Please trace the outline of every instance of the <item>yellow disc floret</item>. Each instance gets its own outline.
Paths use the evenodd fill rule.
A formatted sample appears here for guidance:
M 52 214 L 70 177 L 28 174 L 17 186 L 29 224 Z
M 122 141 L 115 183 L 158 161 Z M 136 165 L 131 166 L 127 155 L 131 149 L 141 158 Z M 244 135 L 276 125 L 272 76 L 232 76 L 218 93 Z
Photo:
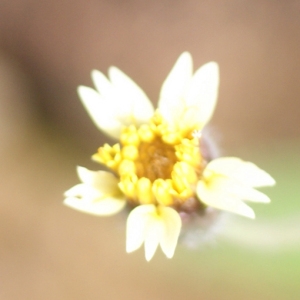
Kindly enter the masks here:
M 199 143 L 199 138 L 194 137 L 190 131 L 183 136 L 182 132 L 177 133 L 174 129 L 169 127 L 159 114 L 155 113 L 149 124 L 145 124 L 138 127 L 133 125 L 123 128 L 120 139 L 120 145 L 117 144 L 112 147 L 106 144 L 98 149 L 97 153 L 93 155 L 93 159 L 105 165 L 114 171 L 120 178 L 119 187 L 126 196 L 129 202 L 134 205 L 145 204 L 151 204 L 177 207 L 179 210 L 181 205 L 195 196 L 195 188 L 203 169 L 204 162 L 200 152 Z
M 121 144 L 115 144 L 115 145 L 111 147 L 110 145 L 106 144 L 104 144 L 104 146 L 99 148 L 97 153 L 92 156 L 92 159 L 96 161 L 105 165 L 114 171 L 118 170 L 118 168 L 122 160 L 120 145 Z

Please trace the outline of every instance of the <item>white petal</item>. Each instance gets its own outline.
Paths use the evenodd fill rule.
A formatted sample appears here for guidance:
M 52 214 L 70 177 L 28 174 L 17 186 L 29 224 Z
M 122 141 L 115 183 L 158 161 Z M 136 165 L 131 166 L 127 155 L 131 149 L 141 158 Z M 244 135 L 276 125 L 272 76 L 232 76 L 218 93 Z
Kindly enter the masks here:
M 180 56 L 169 74 L 163 84 L 161 90 L 158 105 L 159 110 L 162 115 L 168 122 L 175 123 L 178 121 L 181 114 L 185 107 L 185 102 L 183 98 L 186 91 L 188 85 L 192 77 L 192 58 L 189 52 L 183 52 Z
M 103 192 L 91 186 L 86 184 L 79 184 L 77 185 L 76 185 L 71 188 L 64 193 L 64 196 L 69 198 L 70 197 L 74 198 L 75 197 L 93 199 L 99 198 L 103 196 Z
M 118 186 L 118 180 L 112 173 L 104 171 L 93 171 L 89 170 L 86 168 L 78 166 L 77 168 L 77 172 L 79 177 L 82 182 L 88 185 L 92 186 L 97 189 L 103 194 L 118 194 L 119 189 Z
M 202 202 L 209 206 L 234 213 L 247 217 L 254 219 L 255 217 L 254 211 L 247 205 L 239 199 L 229 194 L 223 193 L 222 190 L 220 192 L 216 187 L 210 189 L 203 181 L 199 181 L 197 185 L 197 194 L 201 202 Z
M 123 196 L 118 197 L 120 198 L 114 197 L 108 197 L 104 199 L 98 199 L 100 200 L 94 199 L 92 202 L 90 199 L 84 198 L 82 199 L 69 197 L 64 200 L 64 204 L 76 210 L 87 213 L 99 216 L 109 216 L 117 213 L 123 209 L 126 204 L 126 201 L 125 201 Z
M 199 123 L 199 116 L 201 113 L 199 108 L 194 106 L 195 107 L 190 106 L 192 107 L 186 107 L 183 109 L 179 119 L 180 120 L 178 123 L 179 128 L 186 129 L 194 130 L 198 129 L 202 129 L 203 125 L 200 121 Z
M 116 213 L 123 209 L 126 203 L 125 197 L 118 188 L 118 180 L 111 173 L 103 171 L 91 171 L 82 167 L 77 167 L 77 170 L 79 177 L 83 183 L 76 185 L 64 193 L 66 197 L 64 204 L 80 211 L 96 215 L 105 216 L 111 215 Z
M 142 205 L 133 209 L 130 213 L 127 220 L 126 231 L 126 252 L 129 253 L 134 251 L 141 247 L 145 239 L 147 225 L 151 219 L 151 215 L 156 213 L 156 209 L 154 205 Z
M 191 122 L 197 122 L 199 128 L 203 127 L 210 119 L 214 111 L 217 100 L 218 95 L 219 79 L 219 68 L 217 63 L 213 62 L 209 62 L 204 65 L 196 71 L 191 81 L 185 97 L 186 105 L 188 107 L 194 108 L 198 111 L 197 120 L 191 120 Z
M 151 260 L 156 251 L 159 244 L 161 245 L 163 251 L 168 258 L 173 257 L 180 232 L 181 226 L 181 219 L 178 213 L 174 209 L 167 207 L 162 207 L 156 208 L 153 204 L 142 205 L 135 208 L 130 214 L 127 220 L 127 230 L 126 249 L 127 253 L 137 250 L 144 242 L 145 246 L 145 256 L 147 261 Z
M 163 233 L 161 237 L 160 244 L 163 251 L 168 258 L 172 258 L 174 254 L 177 245 L 178 239 L 181 229 L 181 219 L 178 213 L 173 209 L 169 207 L 161 207 L 160 210 L 160 215 L 162 220 L 163 226 Z
M 146 228 L 145 235 L 145 241 L 144 245 L 145 249 L 145 257 L 147 261 L 150 261 L 155 253 L 159 244 L 164 227 L 160 219 L 155 216 L 154 216 L 150 218 Z
M 216 175 L 210 179 L 209 184 L 209 188 L 212 189 L 217 190 L 219 194 L 220 193 L 221 193 L 233 196 L 242 200 L 248 200 L 254 202 L 265 203 L 269 203 L 270 201 L 269 197 L 264 194 L 263 193 L 256 190 L 249 186 L 242 184 L 238 181 L 232 179 L 221 175 Z
M 109 76 L 115 91 L 118 96 L 118 103 L 117 108 L 119 116 L 119 120 L 121 120 L 124 126 L 125 125 L 135 124 L 139 125 L 148 122 L 153 115 L 154 111 L 153 106 L 151 102 L 144 92 L 135 82 L 119 69 L 115 67 L 109 67 Z
M 236 180 L 242 183 L 253 187 L 272 186 L 275 184 L 275 180 L 266 172 L 258 167 L 254 164 L 250 162 L 246 162 L 238 158 L 232 157 L 225 157 L 221 158 L 218 158 L 212 161 L 207 165 L 206 169 L 208 172 L 213 171 L 214 173 L 221 174 Z
M 117 118 L 118 116 L 116 113 L 116 108 L 111 105 L 110 101 L 105 101 L 96 91 L 91 88 L 83 86 L 78 86 L 78 92 L 79 96 L 83 104 L 90 116 L 96 126 L 102 131 L 112 137 L 118 139 L 120 135 L 122 124 Z
M 229 187 L 229 191 L 231 195 L 235 196 L 243 200 L 246 200 L 259 203 L 268 203 L 270 202 L 270 198 L 266 195 L 265 194 L 250 187 L 243 185 L 237 184 L 239 183 L 234 183 Z
M 113 86 L 106 76 L 104 74 L 97 70 L 93 70 L 91 73 L 91 76 L 94 84 L 99 93 L 103 98 L 107 99 L 111 98 L 113 91 Z

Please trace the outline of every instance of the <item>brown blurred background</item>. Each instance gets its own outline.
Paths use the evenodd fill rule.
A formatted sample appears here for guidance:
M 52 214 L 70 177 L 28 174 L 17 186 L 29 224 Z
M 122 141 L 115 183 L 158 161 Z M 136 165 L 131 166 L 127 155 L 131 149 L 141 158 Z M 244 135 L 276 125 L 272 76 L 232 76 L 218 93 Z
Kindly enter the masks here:
M 95 169 L 99 167 L 90 161 L 91 154 L 107 139 L 93 125 L 77 97 L 76 88 L 79 84 L 91 85 L 90 70 L 98 69 L 105 73 L 110 65 L 116 65 L 136 81 L 156 104 L 162 83 L 179 55 L 186 50 L 192 53 L 195 69 L 212 59 L 220 64 L 221 78 L 219 101 L 210 129 L 225 155 L 234 155 L 253 160 L 284 178 L 297 175 L 300 131 L 300 83 L 300 1 L 249 1 L 166 1 L 76 0 L 70 1 L 0 0 L 0 176 L 1 180 L 0 199 L 0 299 L 10 299 L 245 299 L 298 299 L 299 295 L 295 278 L 297 271 L 291 271 L 295 257 L 280 256 L 284 261 L 274 269 L 273 262 L 279 257 L 247 252 L 221 244 L 216 248 L 192 252 L 180 246 L 170 262 L 159 253 L 151 263 L 145 263 L 142 250 L 130 255 L 125 254 L 125 217 L 97 218 L 75 212 L 61 205 L 64 191 L 78 182 L 75 172 L 76 164 Z M 291 189 L 287 187 L 273 194 L 278 201 Z M 288 169 L 284 163 L 289 156 L 294 158 Z M 297 190 L 292 193 L 293 199 L 300 194 Z M 262 209 L 262 217 L 267 215 L 267 210 Z M 281 168 L 288 172 L 284 177 Z M 285 282 L 281 276 L 290 280 Z

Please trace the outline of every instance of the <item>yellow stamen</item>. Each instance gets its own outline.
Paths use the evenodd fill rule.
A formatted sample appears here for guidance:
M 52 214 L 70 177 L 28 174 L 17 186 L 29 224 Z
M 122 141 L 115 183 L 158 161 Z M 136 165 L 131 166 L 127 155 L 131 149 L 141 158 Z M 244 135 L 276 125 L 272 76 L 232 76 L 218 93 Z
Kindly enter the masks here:
M 200 167 L 202 159 L 201 155 L 199 155 L 200 153 L 199 144 L 199 140 L 195 138 L 190 140 L 186 138 L 182 140 L 180 144 L 175 147 L 176 151 L 175 154 L 179 161 L 183 161 L 195 168 Z
M 177 194 L 179 198 L 186 197 L 190 197 L 193 195 L 193 191 L 192 187 L 196 185 L 198 179 L 195 171 L 191 166 L 184 162 L 179 162 L 174 165 L 174 166 L 172 174 L 172 179 L 175 193 Z
M 152 184 L 150 180 L 147 178 L 143 177 L 139 179 L 136 186 L 137 190 L 137 196 L 141 204 L 150 204 L 155 202 L 154 197 L 152 193 Z
M 129 199 L 134 201 L 137 199 L 136 186 L 138 181 L 138 177 L 134 174 L 130 174 L 130 175 L 123 176 L 118 184 L 120 189 Z
M 92 156 L 92 159 L 97 162 L 102 163 L 110 168 L 115 171 L 117 170 L 122 159 L 121 154 L 120 146 L 119 144 L 115 144 L 115 145 L 111 147 L 110 145 L 106 144 L 104 144 L 104 146 L 99 148 L 97 153 Z
M 180 133 L 172 131 L 166 131 L 163 136 L 163 138 L 162 138 L 164 142 L 168 144 L 175 145 L 179 143 L 180 143 L 180 142 L 182 138 L 182 135 L 181 137 Z
M 139 153 L 138 148 L 132 145 L 128 145 L 123 147 L 121 153 L 122 153 L 122 157 L 125 159 L 133 161 L 137 159 L 139 155 Z
M 173 198 L 171 194 L 170 193 L 172 189 L 172 180 L 170 179 L 165 180 L 161 179 L 156 179 L 158 180 L 155 180 L 152 187 L 152 191 L 155 197 L 159 204 L 163 205 L 168 206 L 173 204 Z
M 144 142 L 150 143 L 154 140 L 155 136 L 155 134 L 152 129 L 151 129 L 149 125 L 145 124 L 143 124 L 138 130 L 138 134 L 141 141 Z
M 134 162 L 129 160 L 122 160 L 122 161 L 119 166 L 118 171 L 118 172 L 120 176 L 130 174 L 136 174 L 136 168 Z
M 130 125 L 130 126 L 123 128 L 120 140 L 123 146 L 128 145 L 133 145 L 137 147 L 139 146 L 140 140 L 136 127 L 134 125 Z

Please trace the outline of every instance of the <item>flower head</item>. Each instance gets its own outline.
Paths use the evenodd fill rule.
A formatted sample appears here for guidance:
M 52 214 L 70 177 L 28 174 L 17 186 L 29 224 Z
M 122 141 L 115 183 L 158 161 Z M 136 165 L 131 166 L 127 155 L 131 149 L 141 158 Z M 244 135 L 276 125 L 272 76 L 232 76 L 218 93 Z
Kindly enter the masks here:
M 82 182 L 66 192 L 65 204 L 78 210 L 100 216 L 116 214 L 127 205 L 130 211 L 127 221 L 126 252 L 136 251 L 144 242 L 146 259 L 151 260 L 159 244 L 168 259 L 173 256 L 182 227 L 182 214 L 196 214 L 210 207 L 231 212 L 254 219 L 254 212 L 243 200 L 266 203 L 270 201 L 268 197 L 253 188 L 276 184 L 271 176 L 253 164 L 231 157 L 211 160 L 202 153 L 200 145 L 202 130 L 209 121 L 214 110 L 217 98 L 219 81 L 218 65 L 214 62 L 207 63 L 193 74 L 191 54 L 185 52 L 179 58 L 163 84 L 157 110 L 153 108 L 152 104 L 144 92 L 126 75 L 114 66 L 109 69 L 108 78 L 99 71 L 92 71 L 92 77 L 96 90 L 82 85 L 77 89 L 83 104 L 97 127 L 112 138 L 118 139 L 119 143 L 112 146 L 105 144 L 92 156 L 93 160 L 109 168 L 112 172 L 100 171 L 91 171 L 78 166 L 78 175 Z

